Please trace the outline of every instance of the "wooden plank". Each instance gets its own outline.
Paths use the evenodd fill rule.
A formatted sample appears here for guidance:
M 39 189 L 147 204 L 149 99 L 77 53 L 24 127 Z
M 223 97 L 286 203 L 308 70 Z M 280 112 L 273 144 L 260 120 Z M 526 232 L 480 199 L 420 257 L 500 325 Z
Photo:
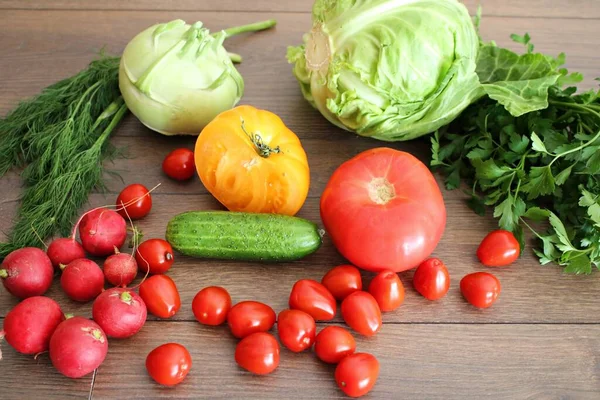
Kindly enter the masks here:
M 63 10 L 116 10 L 191 11 L 223 11 L 232 12 L 249 11 L 258 13 L 263 12 L 310 12 L 315 0 L 298 0 L 293 2 L 262 0 L 256 0 L 251 2 L 239 0 L 207 0 L 200 2 L 193 0 L 166 0 L 162 1 L 148 0 L 129 0 L 125 5 L 119 0 L 107 0 L 100 2 L 89 0 L 0 0 L 0 9 L 31 9 L 46 10 L 50 9 Z M 473 14 L 481 3 L 485 14 L 492 16 L 505 16 L 535 18 L 575 18 L 582 19 L 600 18 L 600 10 L 594 0 L 569 0 L 565 1 L 551 0 L 535 0 L 524 2 L 517 0 L 464 0 L 463 2 Z
M 596 275 L 579 277 L 563 275 L 560 268 L 553 266 L 540 267 L 530 250 L 526 251 L 522 259 L 511 267 L 491 270 L 480 265 L 475 256 L 477 246 L 486 233 L 495 228 L 496 224 L 491 218 L 481 218 L 472 213 L 463 202 L 459 192 L 444 193 L 449 218 L 446 231 L 434 254 L 447 264 L 451 277 L 451 288 L 446 298 L 437 302 L 429 302 L 416 293 L 411 284 L 413 271 L 400 274 L 406 290 L 405 303 L 396 311 L 384 315 L 384 320 L 390 322 L 508 323 L 512 322 L 561 323 L 600 323 L 600 317 L 597 312 L 597 294 L 600 290 L 600 281 Z M 192 320 L 191 303 L 194 296 L 201 288 L 211 285 L 223 285 L 230 291 L 234 302 L 253 299 L 270 304 L 277 312 L 286 308 L 290 290 L 297 280 L 307 278 L 319 280 L 329 268 L 345 262 L 337 252 L 326 234 L 323 246 L 314 254 L 300 261 L 274 265 L 194 259 L 177 255 L 175 266 L 168 272 L 178 285 L 183 305 L 175 320 Z M 191 210 L 220 209 L 220 205 L 210 195 L 166 195 L 156 194 L 153 199 L 153 210 L 147 217 L 136 223 L 145 233 L 146 238 L 163 237 L 168 220 L 179 213 Z M 460 279 L 468 273 L 481 270 L 491 271 L 500 279 L 503 291 L 497 303 L 491 309 L 481 310 L 473 308 L 462 299 L 459 289 Z M 79 304 L 68 300 L 62 292 L 58 277 L 48 294 L 62 305 L 66 312 L 90 316 L 91 304 Z M 298 215 L 319 223 L 319 198 L 310 198 Z M 18 301 L 4 290 L 0 288 L 0 316 L 4 316 Z M 92 195 L 91 207 L 112 203 L 115 196 Z M 7 231 L 12 214 L 4 211 L 0 217 L 0 231 Z M 364 272 L 363 278 L 366 288 L 373 274 Z M 341 321 L 339 313 L 336 320 Z
M 542 325 L 388 325 L 384 326 L 379 334 L 371 339 L 357 338 L 358 351 L 373 353 L 380 361 L 380 375 L 377 383 L 366 399 L 498 399 L 559 398 L 597 399 L 600 383 L 597 361 L 600 356 L 600 326 Z M 234 362 L 235 340 L 224 327 L 208 328 L 193 322 L 170 324 L 150 322 L 133 340 L 110 341 L 108 357 L 97 373 L 93 394 L 94 399 L 121 398 L 125 392 L 130 399 L 181 398 L 289 399 L 298 398 L 298 389 L 302 391 L 301 399 L 346 399 L 333 380 L 334 367 L 322 364 L 311 352 L 294 354 L 282 348 L 280 367 L 271 375 L 258 377 L 241 370 Z M 155 347 L 166 342 L 177 342 L 187 347 L 193 359 L 191 371 L 184 382 L 175 388 L 163 388 L 154 383 L 145 371 L 145 357 Z
M 0 390 L 0 399 L 5 400 L 19 400 L 37 398 L 47 400 L 80 399 L 87 399 L 92 386 L 92 374 L 77 380 L 66 378 L 56 371 L 53 367 L 47 353 L 41 354 L 35 360 L 33 356 L 19 354 L 2 340 L 2 359 L 0 363 L 0 376 L 2 376 L 2 386 Z M 4 321 L 0 317 L 0 327 Z
M 73 11 L 32 11 L 8 10 L 0 13 L 1 40 L 0 51 L 4 56 L 0 59 L 0 86 L 3 94 L 0 98 L 0 115 L 4 114 L 22 98 L 36 94 L 44 87 L 85 67 L 101 47 L 105 46 L 108 53 L 119 54 L 134 35 L 153 23 L 184 17 L 189 21 L 204 20 L 212 29 L 220 29 L 266 18 L 276 18 L 280 24 L 272 31 L 229 39 L 228 48 L 244 55 L 245 61 L 239 68 L 245 78 L 246 88 L 243 102 L 270 109 L 279 114 L 291 125 L 329 127 L 315 120 L 322 119 L 302 98 L 285 57 L 286 46 L 300 43 L 302 34 L 310 28 L 310 15 L 304 14 L 268 13 L 262 14 L 246 13 L 186 12 L 183 16 L 177 12 L 166 11 L 159 14 L 153 12 Z M 491 17 L 486 19 L 482 27 L 482 34 L 487 39 L 494 39 L 502 46 L 519 49 L 508 37 L 513 32 L 526 30 L 530 32 L 539 51 L 555 54 L 566 51 L 568 55 L 568 66 L 585 74 L 587 78 L 583 88 L 595 87 L 594 77 L 600 74 L 597 68 L 599 57 L 593 50 L 597 48 L 600 35 L 600 24 L 593 20 L 574 21 L 545 19 L 533 19 L 524 27 L 522 19 Z

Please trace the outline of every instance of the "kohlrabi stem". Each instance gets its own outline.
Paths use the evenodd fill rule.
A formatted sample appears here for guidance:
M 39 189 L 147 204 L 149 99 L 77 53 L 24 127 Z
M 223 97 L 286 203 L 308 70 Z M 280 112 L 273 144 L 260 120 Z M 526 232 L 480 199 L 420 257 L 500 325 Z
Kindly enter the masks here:
M 238 64 L 242 62 L 242 56 L 236 53 L 228 52 L 229 57 L 232 62 L 234 63 L 238 63 Z
M 241 26 L 229 28 L 224 30 L 225 34 L 226 34 L 225 39 L 242 33 L 259 31 L 268 29 L 276 25 L 276 19 L 272 19 L 268 20 Z

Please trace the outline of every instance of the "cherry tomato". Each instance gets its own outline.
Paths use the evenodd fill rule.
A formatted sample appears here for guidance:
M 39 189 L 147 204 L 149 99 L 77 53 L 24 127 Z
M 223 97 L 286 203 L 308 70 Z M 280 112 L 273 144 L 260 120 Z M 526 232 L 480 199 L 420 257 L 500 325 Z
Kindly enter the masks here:
M 377 302 L 371 294 L 363 291 L 351 293 L 352 294 L 345 298 L 341 305 L 341 310 L 342 316 L 347 325 L 359 333 L 365 336 L 372 336 L 380 330 L 382 323 L 381 311 Z
M 194 176 L 196 169 L 194 161 L 194 154 L 192 150 L 185 148 L 180 148 L 174 150 L 167 155 L 163 161 L 162 168 L 165 174 L 171 178 L 180 181 L 188 180 Z
M 356 342 L 350 331 L 338 326 L 328 326 L 319 332 L 315 339 L 315 343 L 314 350 L 318 358 L 324 362 L 332 364 L 336 364 L 341 361 L 344 357 L 354 353 L 356 349 Z
M 173 280 L 169 277 L 165 275 L 155 275 L 148 278 L 141 283 L 139 287 L 139 293 L 147 307 L 148 311 L 154 315 L 161 318 L 169 318 L 176 314 L 180 308 L 181 304 L 179 292 Z
M 449 289 L 450 285 L 450 277 L 447 269 L 443 262 L 436 258 L 431 258 L 422 262 L 417 269 L 413 277 L 413 286 L 421 295 L 430 300 L 438 300 L 445 296 Z
M 334 318 L 336 311 L 336 302 L 334 297 L 324 285 L 316 281 L 307 279 L 296 281 L 292 289 L 289 300 L 289 305 L 290 309 L 299 309 L 311 315 L 316 321 L 321 320 L 330 320 Z
M 477 272 L 469 274 L 462 278 L 460 285 L 461 293 L 468 302 L 478 308 L 488 308 L 496 301 L 501 291 L 501 285 L 498 279 L 492 274 L 485 272 Z
M 362 280 L 359 269 L 351 265 L 340 265 L 328 271 L 322 279 L 321 283 L 328 289 L 336 300 L 341 301 L 350 294 L 356 291 L 362 290 Z
M 300 352 L 311 347 L 314 342 L 316 333 L 316 325 L 314 319 L 308 314 L 299 310 L 284 310 L 279 313 L 277 324 L 279 336 L 283 345 L 293 352 Z
M 207 287 L 199 291 L 194 298 L 192 304 L 192 310 L 197 320 L 201 323 L 206 325 L 217 326 L 223 324 L 227 319 L 227 315 L 231 307 L 231 298 L 227 290 L 221 287 L 211 286 L 212 287 Z
M 150 239 L 141 243 L 137 249 L 135 257 L 140 270 L 154 274 L 163 274 L 170 269 L 174 261 L 173 251 L 171 245 L 166 241 L 162 239 Z
M 368 393 L 374 387 L 379 375 L 379 362 L 373 355 L 366 353 L 355 353 L 341 360 L 335 371 L 335 379 L 340 389 L 347 395 L 351 397 L 360 397 Z
M 167 343 L 156 348 L 149 353 L 146 359 L 146 368 L 150 376 L 157 382 L 162 385 L 169 386 L 177 385 L 183 381 L 192 367 L 192 361 L 189 351 L 183 346 L 176 343 Z
M 265 332 L 271 329 L 275 323 L 276 319 L 276 315 L 273 309 L 269 306 L 263 303 L 255 301 L 244 301 L 234 305 L 230 310 L 227 317 L 228 324 L 233 335 L 238 338 L 243 338 L 257 332 Z
M 398 308 L 403 302 L 405 293 L 403 284 L 396 273 L 391 271 L 381 271 L 370 283 L 368 291 L 375 299 L 381 311 L 392 311 Z
M 268 333 L 262 332 L 256 332 L 242 339 L 236 347 L 235 354 L 235 361 L 241 367 L 255 374 L 262 375 L 271 373 L 278 367 L 280 358 L 280 348 L 278 343 L 274 336 Z
M 152 207 L 152 198 L 147 188 L 140 184 L 131 184 L 123 189 L 120 193 L 116 201 L 117 211 L 121 216 L 127 219 L 127 214 L 133 220 L 140 219 L 148 215 Z
M 481 263 L 486 266 L 495 267 L 507 266 L 517 260 L 520 254 L 520 247 L 519 243 L 515 237 L 511 232 L 504 230 L 496 230 L 489 233 L 482 241 L 477 250 L 477 256 Z

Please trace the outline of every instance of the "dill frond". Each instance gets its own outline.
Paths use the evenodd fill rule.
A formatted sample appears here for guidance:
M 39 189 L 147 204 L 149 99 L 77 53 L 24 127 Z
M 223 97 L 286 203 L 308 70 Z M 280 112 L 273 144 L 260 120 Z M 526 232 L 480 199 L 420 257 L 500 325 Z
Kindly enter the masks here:
M 96 188 L 102 188 L 103 161 L 114 154 L 114 150 L 106 140 L 128 110 L 119 93 L 118 82 L 119 58 L 102 56 L 97 60 L 93 61 L 86 70 L 44 89 L 40 95 L 24 102 L 0 121 L 0 177 L 14 167 L 25 167 L 21 175 L 25 188 L 8 243 L 0 243 L 0 260 L 17 248 L 41 245 L 35 231 L 44 239 L 58 233 L 67 237 L 72 225 L 72 219 L 87 201 L 90 192 Z

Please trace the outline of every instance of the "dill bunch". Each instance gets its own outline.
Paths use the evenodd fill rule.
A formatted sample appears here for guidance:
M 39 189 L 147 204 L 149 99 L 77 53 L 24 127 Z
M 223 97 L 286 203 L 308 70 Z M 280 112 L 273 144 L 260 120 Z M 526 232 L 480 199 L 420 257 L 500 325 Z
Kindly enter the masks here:
M 101 55 L 99 59 L 92 61 L 86 69 L 73 76 L 47 87 L 38 96 L 21 103 L 0 122 L 0 177 L 13 168 L 25 167 L 21 175 L 25 187 L 15 221 L 7 243 L 0 243 L 0 260 L 17 248 L 41 245 L 38 235 L 45 239 L 57 233 L 67 237 L 71 229 L 73 217 L 86 202 L 90 191 L 103 188 L 103 161 L 115 155 L 115 150 L 107 140 L 111 133 L 126 113 L 127 108 L 120 96 L 118 85 L 119 58 Z

